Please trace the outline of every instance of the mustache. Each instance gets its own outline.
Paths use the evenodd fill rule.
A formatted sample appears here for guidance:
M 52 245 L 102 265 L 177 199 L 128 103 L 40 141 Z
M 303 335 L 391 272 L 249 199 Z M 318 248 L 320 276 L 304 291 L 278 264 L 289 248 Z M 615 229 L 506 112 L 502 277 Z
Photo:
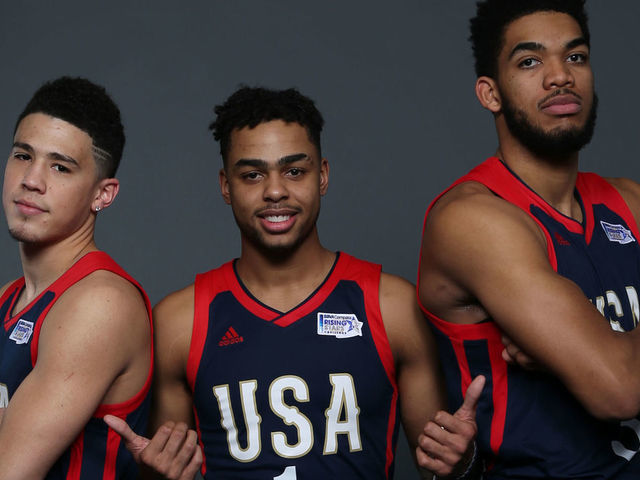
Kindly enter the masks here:
M 545 103 L 551 99 L 557 96 L 562 95 L 571 95 L 578 99 L 578 100 L 582 101 L 582 97 L 577 93 L 569 89 L 565 88 L 560 88 L 551 93 L 542 99 L 538 103 L 538 109 Z

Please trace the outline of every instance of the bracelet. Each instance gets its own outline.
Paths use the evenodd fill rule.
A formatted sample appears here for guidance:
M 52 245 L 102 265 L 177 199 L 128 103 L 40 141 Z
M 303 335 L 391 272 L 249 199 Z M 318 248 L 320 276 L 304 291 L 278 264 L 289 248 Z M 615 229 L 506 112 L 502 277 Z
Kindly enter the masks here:
M 478 455 L 478 451 L 476 442 L 474 440 L 473 445 L 473 451 L 472 458 L 464 472 L 452 480 L 464 480 L 481 479 L 483 470 L 484 470 L 483 463 Z M 441 478 L 434 475 L 433 480 L 438 480 Z

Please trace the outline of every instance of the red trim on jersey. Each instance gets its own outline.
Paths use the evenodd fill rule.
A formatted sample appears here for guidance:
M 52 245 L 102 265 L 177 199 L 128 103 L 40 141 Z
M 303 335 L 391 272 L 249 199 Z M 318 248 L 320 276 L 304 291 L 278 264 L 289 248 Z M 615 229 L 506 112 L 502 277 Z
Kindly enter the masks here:
M 603 178 L 596 174 L 592 173 L 579 173 L 577 179 L 576 186 L 584 202 L 588 207 L 584 206 L 587 211 L 585 240 L 588 245 L 593 235 L 593 231 L 596 226 L 593 219 L 593 210 L 591 205 L 605 204 L 610 209 L 620 216 L 631 230 L 637 242 L 640 242 L 640 234 L 636 220 L 624 199 L 617 189 Z
M 377 352 L 393 390 L 388 419 L 386 458 L 385 471 L 388 477 L 395 455 L 393 447 L 393 435 L 395 427 L 398 392 L 394 359 L 386 332 L 380 308 L 380 281 L 381 269 L 380 265 L 373 264 L 341 253 L 341 256 L 348 257 L 349 263 L 344 265 L 345 272 L 338 272 L 338 276 L 348 280 L 355 280 L 363 290 L 366 317 Z
M 320 306 L 334 290 L 336 286 L 344 277 L 349 277 L 344 273 L 353 266 L 352 265 L 356 259 L 350 255 L 340 252 L 337 260 L 332 270 L 324 282 L 316 292 L 299 306 L 288 312 L 274 322 L 279 326 L 285 327 L 302 318 L 312 312 Z
M 504 430 L 506 423 L 506 415 L 508 392 L 507 364 L 502 358 L 502 351 L 504 347 L 501 341 L 501 332 L 495 323 L 487 322 L 472 324 L 455 324 L 442 319 L 425 310 L 426 314 L 431 322 L 449 338 L 456 356 L 461 376 L 461 391 L 464 396 L 468 387 L 472 380 L 464 346 L 464 341 L 471 340 L 487 340 L 493 388 L 492 392 L 493 414 L 491 422 L 490 447 L 496 455 L 503 441 Z
M 14 309 L 17 302 L 19 295 L 19 291 L 24 287 L 25 281 L 23 276 L 13 282 L 3 293 L 0 297 L 0 305 L 3 305 L 8 299 L 11 295 L 15 293 L 15 295 L 7 312 L 5 317 L 4 322 L 5 331 L 7 331 L 18 321 L 20 317 L 18 315 L 14 316 L 11 315 Z
M 200 446 L 203 457 L 203 461 L 200 472 L 204 476 L 206 473 L 206 467 L 207 463 L 204 445 L 202 441 L 202 435 L 200 427 L 200 423 L 199 419 L 195 405 L 192 406 L 194 417 L 197 434 L 198 442 Z
M 70 456 L 69 467 L 67 473 L 66 480 L 79 480 L 81 472 L 83 451 L 84 441 L 84 430 L 82 430 L 78 436 L 74 441 L 70 448 Z
M 116 476 L 116 469 L 115 469 L 118 452 L 121 442 L 121 437 L 113 430 L 109 428 L 108 430 L 107 437 L 105 457 L 105 462 L 102 480 L 115 480 Z
M 279 312 L 272 310 L 261 304 L 251 297 L 245 290 L 238 279 L 233 267 L 233 261 L 225 263 L 221 268 L 223 274 L 229 289 L 233 295 L 242 305 L 246 309 L 256 316 L 268 321 L 271 321 L 277 318 L 281 315 Z
M 216 289 L 224 290 L 216 285 L 216 281 L 217 275 L 213 275 L 216 270 L 212 270 L 203 274 L 198 274 L 194 283 L 194 313 L 188 357 L 186 369 L 187 381 L 192 391 L 194 390 L 196 376 L 207 336 L 209 321 L 209 303 L 215 296 Z M 214 295 L 210 294 L 214 291 Z
M 491 422 L 491 427 L 490 446 L 496 456 L 503 442 L 504 432 L 506 421 L 507 402 L 508 396 L 508 387 L 507 364 L 502 358 L 502 352 L 504 348 L 501 342 L 488 341 L 489 358 L 491 367 L 493 388 L 492 394 L 493 408 L 493 414 Z

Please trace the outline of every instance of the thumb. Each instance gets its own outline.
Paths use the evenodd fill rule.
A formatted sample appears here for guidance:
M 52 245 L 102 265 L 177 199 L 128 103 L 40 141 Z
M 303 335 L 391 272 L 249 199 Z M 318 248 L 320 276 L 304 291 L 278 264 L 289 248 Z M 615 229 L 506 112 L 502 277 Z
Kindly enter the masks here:
M 142 436 L 137 435 L 123 419 L 112 415 L 105 415 L 104 420 L 107 425 L 117 433 L 118 433 L 125 442 L 126 447 L 133 455 L 136 461 L 139 462 L 139 458 L 140 454 L 150 442 L 150 440 Z
M 477 405 L 485 384 L 485 377 L 479 374 L 471 383 L 467 389 L 463 403 L 453 416 L 463 420 L 475 421 L 476 409 Z

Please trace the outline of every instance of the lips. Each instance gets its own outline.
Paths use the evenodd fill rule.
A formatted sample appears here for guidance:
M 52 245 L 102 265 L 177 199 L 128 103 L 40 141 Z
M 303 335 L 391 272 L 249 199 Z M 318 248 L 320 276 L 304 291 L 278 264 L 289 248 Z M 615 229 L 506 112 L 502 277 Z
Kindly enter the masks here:
M 268 209 L 260 212 L 258 216 L 262 225 L 268 232 L 275 233 L 282 233 L 287 231 L 295 224 L 297 212 L 289 209 L 283 210 Z
M 546 100 L 541 104 L 540 109 L 547 114 L 556 115 L 571 115 L 576 114 L 582 110 L 582 103 L 580 98 L 574 94 L 570 93 L 556 95 Z
M 46 212 L 46 209 L 34 203 L 24 200 L 15 200 L 14 202 L 18 209 L 22 214 L 27 216 L 31 216 L 39 214 Z

